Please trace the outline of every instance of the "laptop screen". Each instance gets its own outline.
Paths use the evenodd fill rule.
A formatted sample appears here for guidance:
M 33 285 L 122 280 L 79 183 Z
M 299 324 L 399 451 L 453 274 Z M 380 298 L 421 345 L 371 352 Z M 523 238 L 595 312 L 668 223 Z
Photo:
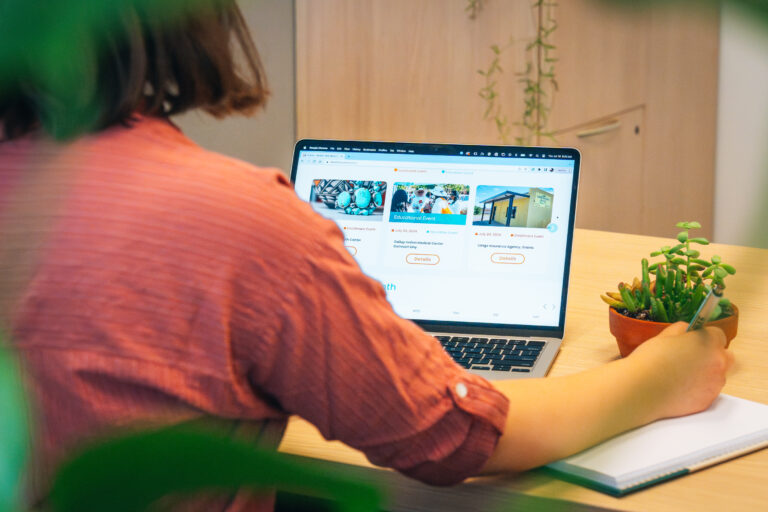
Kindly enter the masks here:
M 296 145 L 292 175 L 297 194 L 319 214 L 336 222 L 343 233 L 346 247 L 367 274 L 381 282 L 395 311 L 401 316 L 431 327 L 485 326 L 498 328 L 521 327 L 563 329 L 579 157 L 578 151 L 569 149 L 303 140 Z

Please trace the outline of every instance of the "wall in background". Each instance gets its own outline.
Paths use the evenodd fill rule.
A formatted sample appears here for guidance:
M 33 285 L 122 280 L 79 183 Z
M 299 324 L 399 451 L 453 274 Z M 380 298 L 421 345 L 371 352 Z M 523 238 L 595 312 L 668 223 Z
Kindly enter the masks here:
M 719 242 L 768 247 L 768 230 L 759 226 L 768 219 L 768 96 L 765 92 L 765 85 L 768 81 L 768 30 L 733 8 L 725 8 L 721 18 L 717 145 L 714 209 L 714 240 Z M 203 114 L 193 113 L 175 119 L 193 140 L 205 147 L 263 166 L 277 166 L 287 171 L 290 165 L 293 143 L 296 137 L 294 2 L 283 0 L 249 0 L 241 5 L 263 58 L 273 93 L 266 110 L 253 119 L 236 118 L 220 121 Z
M 721 17 L 721 29 L 715 199 L 715 224 L 714 239 L 719 242 L 768 248 L 768 138 L 768 27 L 758 23 L 733 7 L 725 7 Z
M 285 0 L 250 0 L 239 2 L 263 61 L 272 94 L 265 109 L 253 118 L 233 117 L 223 120 L 218 120 L 205 114 L 194 112 L 179 116 L 175 120 L 190 138 L 205 148 L 226 154 L 260 166 L 276 166 L 289 173 L 295 139 L 295 79 L 294 62 L 295 46 L 294 23 L 294 2 Z
M 559 144 L 577 146 L 583 153 L 576 227 L 653 235 L 677 235 L 676 220 L 693 217 L 703 224 L 702 236 L 712 236 L 718 73 L 719 13 L 691 12 L 689 4 L 638 11 L 614 10 L 595 0 L 571 0 L 558 3 L 559 27 L 550 40 L 556 47 L 558 92 L 555 96 L 550 128 L 556 130 Z M 480 143 L 497 143 L 496 128 L 481 116 L 486 106 L 478 93 L 485 80 L 475 70 L 486 67 L 492 57 L 490 44 L 508 41 L 511 34 L 520 41 L 500 57 L 505 74 L 497 78 L 497 90 L 511 123 L 521 119 L 524 96 L 518 72 L 526 70 L 525 47 L 540 26 L 539 13 L 532 15 L 530 0 L 487 2 L 474 21 L 468 19 L 463 0 L 296 0 L 297 130 L 299 137 Z

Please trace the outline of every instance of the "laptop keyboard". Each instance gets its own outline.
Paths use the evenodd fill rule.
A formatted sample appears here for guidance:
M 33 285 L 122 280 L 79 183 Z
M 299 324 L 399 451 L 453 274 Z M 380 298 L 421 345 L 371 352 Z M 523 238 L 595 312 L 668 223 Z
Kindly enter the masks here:
M 455 361 L 466 369 L 520 372 L 530 372 L 540 354 L 545 342 L 532 340 L 487 338 L 452 336 L 435 336 L 447 352 Z

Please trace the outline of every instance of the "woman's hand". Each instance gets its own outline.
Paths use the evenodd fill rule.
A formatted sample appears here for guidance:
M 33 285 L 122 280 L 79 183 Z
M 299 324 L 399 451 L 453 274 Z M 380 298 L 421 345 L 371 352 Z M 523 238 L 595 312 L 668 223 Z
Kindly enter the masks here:
M 725 349 L 726 339 L 722 330 L 710 326 L 686 334 L 687 323 L 679 322 L 669 327 L 656 337 L 640 345 L 628 359 L 638 358 L 640 364 L 648 365 L 648 372 L 658 385 L 653 392 L 658 401 L 658 418 L 681 416 L 701 411 L 707 408 L 719 394 L 725 383 L 727 372 L 733 363 L 733 355 Z

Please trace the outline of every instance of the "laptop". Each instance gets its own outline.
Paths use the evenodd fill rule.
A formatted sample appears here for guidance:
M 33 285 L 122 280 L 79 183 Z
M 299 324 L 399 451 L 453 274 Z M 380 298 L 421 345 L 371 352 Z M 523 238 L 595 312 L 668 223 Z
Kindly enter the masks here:
M 346 247 L 364 272 L 381 283 L 394 310 L 432 334 L 456 362 L 471 372 L 492 380 L 545 376 L 559 351 L 564 331 L 580 154 L 576 149 L 558 148 L 322 140 L 300 140 L 295 147 L 291 178 L 297 194 L 321 215 L 336 222 L 344 234 Z

